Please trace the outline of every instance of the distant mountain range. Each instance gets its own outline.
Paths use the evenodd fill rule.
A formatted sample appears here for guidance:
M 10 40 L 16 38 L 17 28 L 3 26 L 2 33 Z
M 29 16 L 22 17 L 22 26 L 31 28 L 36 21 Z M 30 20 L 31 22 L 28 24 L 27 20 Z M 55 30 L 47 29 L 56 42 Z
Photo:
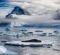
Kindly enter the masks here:
M 42 23 L 38 24 L 23 24 L 22 27 L 29 28 L 60 28 L 60 23 Z M 0 27 L 6 27 L 7 26 L 11 24 L 9 23 L 0 23 Z M 17 26 L 18 26 L 18 25 L 17 24 Z
M 26 24 L 22 25 L 22 27 L 31 28 L 60 28 L 60 23 L 42 23 L 40 24 Z
M 15 6 L 11 13 L 10 12 L 7 16 L 6 14 L 6 18 L 13 18 L 12 15 L 12 14 L 21 15 L 30 15 L 30 13 L 26 10 L 18 6 Z

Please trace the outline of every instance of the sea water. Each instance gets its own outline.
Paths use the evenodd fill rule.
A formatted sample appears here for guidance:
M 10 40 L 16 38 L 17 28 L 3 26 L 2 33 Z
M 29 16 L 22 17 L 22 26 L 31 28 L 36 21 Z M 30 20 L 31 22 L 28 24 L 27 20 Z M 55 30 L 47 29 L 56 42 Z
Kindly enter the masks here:
M 44 37 L 43 36 L 39 36 L 37 35 L 36 37 L 34 34 L 33 36 L 24 36 L 19 38 L 19 40 L 27 40 L 27 39 L 32 39 L 33 38 L 34 39 L 35 38 L 35 39 L 39 39 L 43 41 L 46 41 L 46 40 L 51 41 L 53 45 L 51 48 L 47 48 L 47 47 L 20 47 L 20 46 L 6 46 L 4 45 L 4 43 L 1 42 L 2 39 L 5 39 L 5 37 L 4 36 L 0 36 L 0 45 L 2 45 L 5 46 L 8 50 L 13 51 L 17 53 L 17 55 L 60 55 L 60 36 L 44 36 Z M 45 30 L 48 33 L 48 31 L 52 31 L 53 29 L 38 29 L 38 30 Z M 34 29 L 34 28 L 30 28 L 30 29 L 28 29 L 28 31 L 32 31 L 35 32 L 35 30 L 37 30 L 37 29 Z M 14 38 L 13 38 L 14 41 Z M 54 29 L 55 30 L 55 29 Z M 59 29 L 60 30 L 60 29 Z M 35 34 L 35 33 L 34 33 Z M 8 37 L 8 36 L 7 36 Z M 8 38 L 7 38 L 8 39 Z

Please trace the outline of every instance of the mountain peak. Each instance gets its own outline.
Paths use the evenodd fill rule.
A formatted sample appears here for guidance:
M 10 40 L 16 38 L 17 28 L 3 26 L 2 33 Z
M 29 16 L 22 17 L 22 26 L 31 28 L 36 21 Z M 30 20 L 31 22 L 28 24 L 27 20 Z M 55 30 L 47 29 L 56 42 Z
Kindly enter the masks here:
M 25 15 L 24 9 L 21 8 L 21 7 L 15 6 L 17 7 L 14 7 L 13 11 L 10 13 L 20 15 Z
M 30 13 L 26 10 L 18 6 L 15 6 L 11 13 L 10 12 L 7 16 L 6 14 L 6 18 L 12 18 L 12 14 L 21 15 L 30 15 Z

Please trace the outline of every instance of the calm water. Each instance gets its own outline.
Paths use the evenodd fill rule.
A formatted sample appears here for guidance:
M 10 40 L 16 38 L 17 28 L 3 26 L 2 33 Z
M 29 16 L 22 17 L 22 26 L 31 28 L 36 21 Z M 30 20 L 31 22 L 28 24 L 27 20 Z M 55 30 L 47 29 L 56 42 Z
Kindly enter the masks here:
M 15 52 L 19 54 L 16 55 L 60 55 L 60 37 L 59 36 L 53 37 L 55 36 L 50 37 L 46 36 L 47 37 L 36 36 L 30 37 L 32 36 L 28 37 L 20 37 L 20 40 L 30 39 L 34 38 L 39 39 L 43 41 L 48 40 L 52 42 L 53 44 L 54 45 L 50 48 L 44 47 L 23 47 L 11 46 L 5 46 L 7 49 Z M 10 39 L 3 36 L 0 36 L 0 45 L 4 45 L 4 43 L 1 43 L 1 40 L 4 39 Z M 31 30 L 30 29 L 30 31 L 31 31 Z

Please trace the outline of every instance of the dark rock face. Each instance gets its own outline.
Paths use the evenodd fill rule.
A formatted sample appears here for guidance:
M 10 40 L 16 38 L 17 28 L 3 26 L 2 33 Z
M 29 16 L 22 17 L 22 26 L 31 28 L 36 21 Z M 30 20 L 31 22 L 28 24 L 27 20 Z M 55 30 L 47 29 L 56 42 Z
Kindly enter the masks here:
M 23 41 L 21 42 L 41 42 L 41 40 L 33 39 L 29 40 Z
M 11 13 L 7 15 L 6 14 L 6 18 L 13 18 L 11 14 Z
M 17 7 L 14 7 L 13 11 L 7 15 L 6 14 L 6 18 L 12 18 L 12 15 L 10 14 L 22 15 L 30 15 L 30 13 L 24 9 L 20 8 L 22 7 L 15 6 Z

